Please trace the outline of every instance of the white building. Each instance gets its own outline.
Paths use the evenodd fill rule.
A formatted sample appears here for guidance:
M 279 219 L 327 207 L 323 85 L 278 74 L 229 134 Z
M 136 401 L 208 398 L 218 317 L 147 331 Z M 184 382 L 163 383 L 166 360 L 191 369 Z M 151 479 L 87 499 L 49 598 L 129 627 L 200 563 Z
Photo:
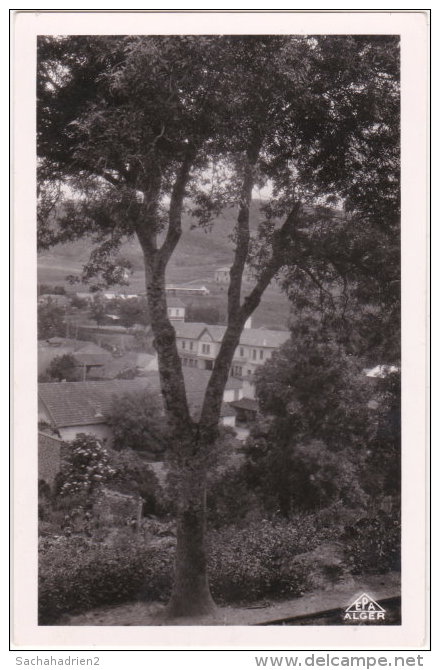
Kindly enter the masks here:
M 185 315 L 186 307 L 184 303 L 177 297 L 169 296 L 167 299 L 167 308 L 168 318 L 172 321 L 185 321 Z
M 214 363 L 219 351 L 226 327 L 218 325 L 210 325 L 202 323 L 183 323 L 175 323 L 177 347 L 184 366 L 208 370 L 212 370 Z M 290 335 L 289 331 L 278 331 L 261 328 L 257 329 L 246 326 L 242 333 L 239 344 L 236 349 L 231 369 L 231 375 L 235 377 L 250 377 L 263 364 L 270 358 L 273 352 L 289 339 Z

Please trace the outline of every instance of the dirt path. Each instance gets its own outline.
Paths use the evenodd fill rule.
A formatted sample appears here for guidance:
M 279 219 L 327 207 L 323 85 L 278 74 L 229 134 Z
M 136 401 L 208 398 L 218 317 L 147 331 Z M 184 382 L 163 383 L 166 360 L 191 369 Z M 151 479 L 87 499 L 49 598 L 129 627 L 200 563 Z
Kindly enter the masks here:
M 355 577 L 324 590 L 318 590 L 296 599 L 274 603 L 261 603 L 246 607 L 219 607 L 214 616 L 187 619 L 183 618 L 164 622 L 164 605 L 159 603 L 150 603 L 138 602 L 121 605 L 116 607 L 98 608 L 82 614 L 65 616 L 57 625 L 78 626 L 146 626 L 169 625 L 222 625 L 254 625 L 287 617 L 311 615 L 322 611 L 341 607 L 342 612 L 356 597 L 365 592 L 376 600 L 389 598 L 400 594 L 400 576 L 396 573 L 389 573 L 385 575 L 372 575 Z

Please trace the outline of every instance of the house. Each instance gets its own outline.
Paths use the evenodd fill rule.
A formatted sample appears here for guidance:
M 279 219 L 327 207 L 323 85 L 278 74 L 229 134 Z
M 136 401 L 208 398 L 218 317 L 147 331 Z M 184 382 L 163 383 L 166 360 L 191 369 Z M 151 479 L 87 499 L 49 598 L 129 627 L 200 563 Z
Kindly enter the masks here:
M 214 275 L 214 279 L 216 283 L 223 284 L 229 284 L 230 278 L 230 266 L 225 266 L 216 269 Z M 251 268 L 246 265 L 244 269 L 242 278 L 244 282 L 252 282 L 254 278 L 254 274 Z
M 211 291 L 204 286 L 187 286 L 167 285 L 165 288 L 166 294 L 174 296 L 183 295 L 209 295 Z
M 257 415 L 258 409 L 258 404 L 256 400 L 246 397 L 241 398 L 230 403 L 233 408 L 236 412 L 236 421 L 238 425 L 244 424 L 246 425 L 255 421 Z
M 167 308 L 168 318 L 172 321 L 185 321 L 185 314 L 186 306 L 178 297 L 168 296 L 167 301 Z
M 216 283 L 229 284 L 230 278 L 230 267 L 226 266 L 225 267 L 217 268 L 215 272 L 214 278 Z
M 177 323 L 174 325 L 176 332 L 176 340 L 179 354 L 182 359 L 182 364 L 186 367 L 212 370 L 215 359 L 218 354 L 223 337 L 226 330 L 226 326 L 210 325 L 203 323 Z M 235 377 L 247 377 L 252 375 L 264 362 L 270 358 L 273 352 L 289 339 L 290 335 L 289 331 L 276 331 L 263 328 L 257 329 L 249 327 L 245 327 L 240 338 L 239 345 L 236 349 L 231 369 L 231 375 Z M 246 325 L 250 326 L 251 322 L 249 320 Z
M 99 381 L 40 383 L 38 387 L 38 421 L 46 424 L 64 440 L 73 440 L 78 433 L 91 433 L 101 440 L 106 440 L 111 447 L 112 434 L 107 422 L 115 399 L 127 393 L 140 392 L 147 389 L 161 397 L 159 373 L 152 370 L 143 377 L 128 380 L 118 379 Z M 185 370 L 184 376 L 189 406 L 194 419 L 199 416 L 210 375 L 202 370 Z M 242 396 L 240 380 L 231 378 L 226 385 L 221 413 L 221 421 L 223 425 L 235 426 L 235 412 L 228 403 L 234 400 L 239 400 Z
M 38 420 L 49 424 L 52 429 L 58 432 L 61 439 L 66 440 L 73 440 L 78 433 L 91 433 L 101 440 L 111 441 L 112 436 L 107 421 L 115 396 L 121 395 L 125 393 L 143 390 L 146 385 L 144 380 L 120 380 L 44 383 L 38 384 Z
M 38 344 L 38 374 L 44 374 L 53 360 L 57 357 L 70 354 L 74 356 L 77 365 L 81 370 L 82 377 L 86 378 L 89 373 L 97 371 L 107 364 L 112 360 L 112 356 L 110 352 L 92 342 L 65 338 L 54 337 L 46 341 L 40 341 Z

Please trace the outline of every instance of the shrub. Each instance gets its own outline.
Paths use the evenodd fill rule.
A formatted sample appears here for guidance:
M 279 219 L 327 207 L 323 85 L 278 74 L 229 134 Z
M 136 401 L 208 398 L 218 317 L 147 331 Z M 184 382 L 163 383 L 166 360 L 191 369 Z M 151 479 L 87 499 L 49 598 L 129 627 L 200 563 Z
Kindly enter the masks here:
M 78 381 L 80 378 L 80 374 L 77 363 L 74 356 L 71 354 L 63 354 L 65 355 L 56 356 L 51 362 L 47 370 L 47 374 L 51 380 L 62 381 L 64 380 L 69 381 Z
M 118 452 L 111 451 L 111 464 L 115 472 L 110 483 L 112 488 L 122 493 L 141 496 L 144 501 L 143 510 L 143 514 L 152 514 L 158 516 L 163 516 L 169 512 L 165 493 L 156 475 L 147 462 L 138 453 L 128 448 Z
M 73 537 L 41 538 L 40 545 L 39 619 L 41 626 L 58 622 L 64 614 L 85 611 L 94 607 L 114 605 L 139 599 L 155 601 L 167 600 L 171 590 L 174 541 L 170 526 L 163 529 L 169 536 L 161 545 L 147 546 L 141 535 L 130 539 L 126 533 L 124 543 L 115 537 L 111 545 L 93 543 L 86 538 Z M 314 549 L 328 537 L 328 529 L 317 529 L 313 515 L 299 515 L 292 521 L 266 521 L 250 523 L 245 529 L 234 526 L 211 532 L 209 539 L 209 567 L 210 583 L 214 597 L 220 603 L 251 602 L 265 598 L 285 598 L 299 596 L 313 587 L 314 565 L 311 561 L 295 559 L 298 555 Z M 160 535 L 157 528 L 155 534 Z
M 361 519 L 355 524 L 347 528 L 345 534 L 345 548 L 348 564 L 352 573 L 357 574 L 366 572 L 380 573 L 400 569 L 401 526 L 400 513 L 387 513 L 379 509 L 377 513 L 373 513 Z
M 134 540 L 121 547 L 100 546 L 89 543 L 85 539 L 61 537 L 50 543 L 42 543 L 40 548 L 39 599 L 39 625 L 54 624 L 63 614 L 84 611 L 99 606 L 114 605 L 136 599 L 161 600 L 169 596 L 171 584 L 172 561 L 169 553 L 159 548 L 146 548 Z
M 84 495 L 91 497 L 99 492 L 104 484 L 114 475 L 114 470 L 110 465 L 108 452 L 101 444 L 93 434 L 78 433 L 74 440 L 67 443 L 69 446 L 65 471 L 63 475 L 63 483 L 60 490 L 60 495 Z
M 301 595 L 312 586 L 312 566 L 291 560 L 297 555 L 313 549 L 327 537 L 325 531 L 318 532 L 314 524 L 312 516 L 300 515 L 290 522 L 282 521 L 273 522 L 266 520 L 249 524 L 246 528 L 229 527 L 212 533 L 210 545 L 210 580 L 214 597 L 223 602 L 246 601 L 250 602 L 266 597 L 293 597 Z
M 238 524 L 247 518 L 251 512 L 258 513 L 260 505 L 255 493 L 250 490 L 248 486 L 242 470 L 234 467 L 230 467 L 224 470 L 216 471 L 211 475 L 207 493 L 207 517 L 210 525 L 217 528 L 225 525 Z

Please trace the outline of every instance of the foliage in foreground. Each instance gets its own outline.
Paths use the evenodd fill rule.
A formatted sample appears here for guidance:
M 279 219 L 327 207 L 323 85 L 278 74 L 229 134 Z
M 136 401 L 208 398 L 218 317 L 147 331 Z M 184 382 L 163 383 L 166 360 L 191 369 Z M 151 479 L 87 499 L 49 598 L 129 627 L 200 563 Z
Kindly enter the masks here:
M 382 509 L 361 519 L 353 526 L 347 529 L 345 537 L 346 544 L 345 548 L 348 566 L 353 574 L 370 573 L 380 573 L 392 570 L 400 570 L 401 564 L 401 525 L 400 516 L 395 513 L 386 514 Z
M 60 537 L 40 540 L 39 624 L 53 624 L 64 614 L 85 611 L 95 607 L 117 604 L 134 600 L 162 601 L 168 598 L 172 583 L 173 552 L 168 541 L 167 546 L 159 542 L 154 546 L 149 546 L 139 537 L 120 543 L 116 541 L 111 545 L 97 544 L 79 537 Z M 326 536 L 325 530 L 318 531 L 312 517 L 302 516 L 290 523 L 276 522 L 251 523 L 245 528 L 230 527 L 224 530 L 213 532 L 210 538 L 209 562 L 211 587 L 216 599 L 221 603 L 250 602 L 269 597 L 295 597 L 310 589 L 313 567 L 293 562 L 293 557 L 319 544 Z
M 114 474 L 114 470 L 110 464 L 110 459 L 107 451 L 93 434 L 78 433 L 74 440 L 67 443 L 69 447 L 65 468 L 59 480 L 60 495 L 78 496 L 91 501 L 101 490 L 103 486 Z

